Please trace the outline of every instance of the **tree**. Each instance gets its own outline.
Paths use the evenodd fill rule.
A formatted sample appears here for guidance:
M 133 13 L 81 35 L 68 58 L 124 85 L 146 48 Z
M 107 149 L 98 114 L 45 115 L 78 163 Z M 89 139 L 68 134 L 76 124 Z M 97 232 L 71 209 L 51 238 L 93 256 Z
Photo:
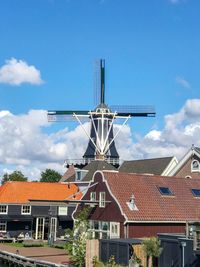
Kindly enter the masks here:
M 84 209 L 80 211 L 76 218 L 75 223 L 73 230 L 69 229 L 66 230 L 66 234 L 70 237 L 66 244 L 66 248 L 69 253 L 71 256 L 70 258 L 74 266 L 80 267 L 84 267 L 85 266 L 86 246 L 86 241 L 91 237 L 88 233 L 89 226 L 88 217 L 90 211 L 90 207 L 85 207 Z
M 48 182 L 52 183 L 59 182 L 59 181 L 62 177 L 62 175 L 56 171 L 52 169 L 47 169 L 41 173 L 41 177 L 40 182 Z
M 3 175 L 2 182 L 1 180 L 2 185 L 7 182 L 10 181 L 26 181 L 29 179 L 20 171 L 15 171 L 10 174 L 6 173 Z
M 158 257 L 159 257 L 162 251 L 161 244 L 160 240 L 156 237 L 150 237 L 152 238 L 146 239 L 142 242 L 142 246 L 143 250 L 146 255 L 147 259 L 147 267 L 149 267 L 150 258 L 153 257 L 157 258 Z

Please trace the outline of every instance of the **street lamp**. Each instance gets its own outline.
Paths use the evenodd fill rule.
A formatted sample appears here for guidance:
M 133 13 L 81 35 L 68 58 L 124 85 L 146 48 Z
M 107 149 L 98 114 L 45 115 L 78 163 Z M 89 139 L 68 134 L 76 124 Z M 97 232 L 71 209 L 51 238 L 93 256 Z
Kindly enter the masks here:
M 185 241 L 181 241 L 182 253 L 182 267 L 185 267 L 185 252 L 186 242 Z

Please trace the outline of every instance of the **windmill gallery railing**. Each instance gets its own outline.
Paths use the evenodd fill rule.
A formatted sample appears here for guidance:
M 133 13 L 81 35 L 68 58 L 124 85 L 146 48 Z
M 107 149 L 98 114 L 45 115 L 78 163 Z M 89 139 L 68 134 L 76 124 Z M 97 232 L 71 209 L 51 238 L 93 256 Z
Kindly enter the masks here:
M 97 107 L 93 110 L 59 110 L 48 110 L 48 120 L 52 122 L 57 121 L 71 119 L 75 119 L 78 121 L 89 140 L 88 145 L 85 152 L 83 156 L 83 162 L 88 163 L 92 160 L 101 159 L 106 161 L 112 164 L 119 164 L 119 155 L 115 146 L 115 140 L 122 128 L 131 117 L 155 117 L 155 111 L 153 106 L 114 106 L 110 108 L 105 102 L 105 60 L 100 60 L 99 65 L 99 77 L 100 85 L 99 83 L 98 103 Z M 115 119 L 119 119 L 124 122 L 120 124 L 116 133 L 113 131 L 113 127 Z M 90 135 L 81 121 L 87 119 L 90 121 Z

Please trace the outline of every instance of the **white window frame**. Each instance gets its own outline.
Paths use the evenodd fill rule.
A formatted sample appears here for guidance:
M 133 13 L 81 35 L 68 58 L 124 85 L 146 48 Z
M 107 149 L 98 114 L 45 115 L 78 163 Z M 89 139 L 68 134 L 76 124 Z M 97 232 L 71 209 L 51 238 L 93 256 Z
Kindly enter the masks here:
M 100 240 L 101 239 L 102 239 L 104 234 L 105 235 L 106 235 L 109 240 L 110 236 L 110 222 L 108 221 L 102 221 L 90 220 L 89 223 L 89 232 L 91 233 L 91 237 L 94 238 L 95 238 L 96 234 L 98 234 Z M 107 224 L 107 229 L 104 229 L 103 225 L 106 224 Z M 95 224 L 98 227 L 96 228 L 95 229 Z
M 104 208 L 105 206 L 105 202 L 106 196 L 105 192 L 100 192 L 99 195 L 99 206 L 100 208 Z
M 0 204 L 0 214 L 7 214 L 8 212 L 8 205 L 2 204 Z M 6 210 L 5 211 L 1 211 L 1 207 L 4 208 L 5 206 Z
M 45 221 L 45 217 L 37 217 L 36 220 L 36 234 L 35 239 L 40 239 L 44 240 L 44 231 Z
M 21 214 L 24 215 L 30 215 L 31 213 L 31 205 L 22 205 L 21 208 Z M 24 208 L 27 209 L 25 208 L 29 207 L 29 212 L 24 212 Z
M 56 241 L 57 231 L 57 218 L 55 217 L 51 217 L 50 224 L 50 237 L 53 237 L 53 241 Z
M 0 220 L 0 232 L 6 232 L 7 230 L 7 221 L 4 220 Z M 5 227 L 6 228 L 2 230 L 1 227 L 2 226 L 3 226 Z
M 191 166 L 191 172 L 200 172 L 200 162 L 198 160 L 194 159 L 193 161 L 192 159 Z M 198 166 L 195 170 L 193 166 L 194 162 L 197 162 L 198 164 Z
M 66 206 L 59 206 L 58 209 L 58 216 L 67 216 L 68 214 L 68 207 Z
M 76 181 L 82 181 L 82 180 L 88 172 L 87 170 L 77 169 L 75 171 L 75 177 Z
M 96 192 L 92 191 L 91 193 L 90 191 L 90 201 L 96 201 Z
M 119 238 L 120 236 L 120 223 L 116 222 L 110 222 L 110 236 L 111 240 L 113 238 Z M 114 232 L 113 230 L 114 228 Z

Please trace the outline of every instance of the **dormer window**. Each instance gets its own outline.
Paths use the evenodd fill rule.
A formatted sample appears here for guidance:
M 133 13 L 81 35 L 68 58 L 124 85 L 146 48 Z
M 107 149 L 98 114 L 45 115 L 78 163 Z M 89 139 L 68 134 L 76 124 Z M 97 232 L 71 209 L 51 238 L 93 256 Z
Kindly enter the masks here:
M 199 172 L 200 170 L 200 164 L 198 160 L 193 160 L 191 164 L 191 172 Z
M 80 181 L 84 178 L 88 171 L 87 170 L 83 170 L 77 169 L 75 173 L 76 177 L 76 181 Z
M 134 194 L 132 194 L 129 201 L 127 202 L 126 202 L 130 210 L 132 211 L 135 210 L 133 211 L 137 210 L 138 210 L 138 209 L 135 203 L 135 198 Z
M 81 180 L 81 171 L 80 170 L 76 172 L 76 180 L 79 181 Z

